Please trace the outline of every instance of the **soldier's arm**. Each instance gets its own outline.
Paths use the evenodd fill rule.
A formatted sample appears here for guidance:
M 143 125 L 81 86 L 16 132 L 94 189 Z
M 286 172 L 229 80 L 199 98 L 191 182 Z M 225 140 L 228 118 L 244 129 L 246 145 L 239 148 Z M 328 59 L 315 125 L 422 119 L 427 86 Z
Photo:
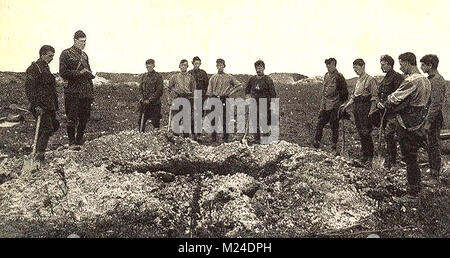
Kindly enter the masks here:
M 39 101 L 37 89 L 37 79 L 39 75 L 39 71 L 38 70 L 35 66 L 35 64 L 33 64 L 26 70 L 25 91 L 26 95 L 31 107 L 33 108 L 33 107 L 37 106 Z
M 213 92 L 213 85 L 214 75 L 209 79 L 209 83 L 208 85 L 206 94 L 207 96 L 211 96 Z
M 337 85 L 338 93 L 342 101 L 344 102 L 348 100 L 348 87 L 345 78 L 341 75 L 342 76 L 338 76 L 337 81 Z
M 68 80 L 70 79 L 74 79 L 79 77 L 83 75 L 77 70 L 70 69 L 69 64 L 69 55 L 64 51 L 63 51 L 60 56 L 59 71 L 60 76 L 64 79 Z
M 411 94 L 415 91 L 417 87 L 418 86 L 411 82 L 403 82 L 399 87 L 399 88 L 387 97 L 386 106 L 389 109 L 398 106 L 406 101 Z
M 439 113 L 442 109 L 443 103 L 444 103 L 445 93 L 444 95 L 446 84 L 445 86 L 445 81 L 441 80 L 438 81 L 434 81 L 435 85 L 433 85 L 430 98 L 431 103 L 430 104 L 426 120 L 431 123 L 435 121 L 438 117 Z
M 378 93 L 378 84 L 375 78 L 372 78 L 369 82 L 369 88 L 371 95 L 371 102 L 379 102 Z

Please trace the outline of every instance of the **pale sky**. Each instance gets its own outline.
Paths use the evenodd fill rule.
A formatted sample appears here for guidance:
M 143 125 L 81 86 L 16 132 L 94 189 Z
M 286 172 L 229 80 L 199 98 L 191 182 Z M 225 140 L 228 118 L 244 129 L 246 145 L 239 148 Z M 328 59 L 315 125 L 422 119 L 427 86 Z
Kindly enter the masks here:
M 226 73 L 254 73 L 253 63 L 260 58 L 266 62 L 266 74 L 274 72 L 294 72 L 312 76 L 325 74 L 324 58 L 335 57 L 338 61 L 338 69 L 348 78 L 355 77 L 352 67 L 352 61 L 361 56 L 366 62 L 366 71 L 373 75 L 382 74 L 379 65 L 379 55 L 390 54 L 396 60 L 395 69 L 398 70 L 398 55 L 407 51 L 414 52 L 419 60 L 425 54 L 437 54 L 440 59 L 439 69 L 446 79 L 450 79 L 450 37 L 448 31 L 450 27 L 449 11 L 450 1 L 446 0 L 296 0 L 267 1 L 263 0 L 207 0 L 129 0 L 125 1 L 113 0 L 0 0 L 0 71 L 25 71 L 28 65 L 38 58 L 38 49 L 46 43 L 56 48 L 55 60 L 50 65 L 52 72 L 58 72 L 59 56 L 62 50 L 73 45 L 73 33 L 80 28 L 87 34 L 87 44 L 85 51 L 89 56 L 93 72 L 121 72 L 138 73 L 145 72 L 145 60 L 149 58 L 156 59 L 156 71 L 177 71 L 179 61 L 184 58 L 190 61 L 197 55 L 203 60 L 202 68 L 209 73 L 216 73 L 215 60 L 220 57 L 226 60 Z

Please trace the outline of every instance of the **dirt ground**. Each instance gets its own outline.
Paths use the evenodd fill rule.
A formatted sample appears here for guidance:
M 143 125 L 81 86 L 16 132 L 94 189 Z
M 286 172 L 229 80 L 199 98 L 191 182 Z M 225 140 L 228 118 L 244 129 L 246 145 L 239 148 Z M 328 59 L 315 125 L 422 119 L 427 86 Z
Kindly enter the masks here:
M 450 219 L 449 209 L 450 195 L 448 181 L 444 183 L 441 187 L 427 191 L 423 196 L 423 200 L 417 207 L 413 208 L 396 205 L 388 205 L 374 213 L 375 220 L 379 222 L 376 232 L 383 232 L 384 236 L 389 237 L 449 237 Z M 88 125 L 86 133 L 86 140 L 90 141 L 104 135 L 117 133 L 125 130 L 136 129 L 138 116 L 137 109 L 138 92 L 137 87 L 123 84 L 110 84 L 96 87 L 91 119 Z M 311 146 L 310 142 L 314 132 L 320 100 L 321 85 L 313 83 L 301 85 L 281 84 L 276 83 L 277 94 L 280 98 L 280 139 L 289 142 L 295 143 L 301 146 Z M 6 83 L 0 83 L 0 118 L 10 113 L 23 114 L 26 121 L 18 125 L 10 128 L 0 128 L 0 155 L 19 158 L 30 153 L 35 122 L 31 115 L 21 111 L 13 111 L 7 108 L 11 104 L 17 104 L 23 107 L 27 106 L 23 85 L 23 74 L 6 74 L 9 76 Z M 55 150 L 60 149 L 67 145 L 66 127 L 63 106 L 64 101 L 61 87 L 58 87 L 60 108 L 57 116 L 61 122 L 61 129 L 53 135 L 49 143 L 49 150 Z M 347 120 L 346 124 L 348 152 L 352 158 L 359 155 L 359 145 L 355 127 L 351 122 Z M 321 232 L 309 237 L 363 237 L 366 233 L 363 227 L 359 227 L 332 232 Z M 168 107 L 165 93 L 163 97 L 162 118 L 161 125 L 165 126 L 168 122 Z M 327 127 L 325 128 L 322 150 L 329 151 L 330 137 L 331 130 Z M 426 153 L 421 153 L 420 162 L 426 162 Z M 448 163 L 450 159 L 448 155 L 444 157 L 444 163 Z M 10 179 L 0 177 L 0 184 Z M 208 137 L 203 137 L 206 145 Z M 405 212 L 406 208 L 412 212 Z M 377 131 L 373 131 L 375 137 Z

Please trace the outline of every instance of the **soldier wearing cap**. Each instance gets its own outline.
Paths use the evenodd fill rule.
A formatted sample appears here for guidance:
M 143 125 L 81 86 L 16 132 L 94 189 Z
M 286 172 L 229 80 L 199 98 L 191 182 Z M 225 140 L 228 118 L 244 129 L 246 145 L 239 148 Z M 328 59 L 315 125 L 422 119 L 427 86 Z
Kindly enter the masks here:
M 80 30 L 74 34 L 74 45 L 61 53 L 60 60 L 59 73 L 62 78 L 68 82 L 64 89 L 65 106 L 65 110 L 67 117 L 67 130 L 69 141 L 69 145 L 82 145 L 84 142 L 84 134 L 91 112 L 91 104 L 94 98 L 93 82 L 92 81 L 95 77 L 92 73 L 87 55 L 83 50 L 86 45 L 86 34 Z
M 60 124 L 56 118 L 56 111 L 59 110 L 58 102 L 58 98 L 56 90 L 56 81 L 49 68 L 49 64 L 53 59 L 56 50 L 51 46 L 45 45 L 40 48 L 39 52 L 40 58 L 29 66 L 26 71 L 25 89 L 27 98 L 30 104 L 30 110 L 34 117 L 41 116 L 41 120 L 38 133 L 38 138 L 36 146 L 36 156 L 31 158 L 36 160 L 39 168 L 44 161 L 45 155 L 45 151 L 47 147 L 50 136 L 58 130 Z
M 154 70 L 155 65 L 155 61 L 152 59 L 148 59 L 145 63 L 148 72 L 143 74 L 140 79 L 139 90 L 141 94 L 141 98 L 139 102 L 139 127 L 143 124 L 142 132 L 146 131 L 145 130 L 145 124 L 149 118 L 154 128 L 160 128 L 161 110 L 161 101 L 160 99 L 163 93 L 163 76 Z

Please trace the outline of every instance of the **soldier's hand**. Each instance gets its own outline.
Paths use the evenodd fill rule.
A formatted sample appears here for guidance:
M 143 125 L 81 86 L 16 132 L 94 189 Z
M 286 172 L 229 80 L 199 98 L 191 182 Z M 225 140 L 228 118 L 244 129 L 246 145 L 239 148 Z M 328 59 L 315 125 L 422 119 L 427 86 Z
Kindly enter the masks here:
M 88 70 L 85 68 L 84 68 L 79 72 L 82 74 L 90 72 L 88 71 L 90 70 Z
M 149 105 L 150 104 L 150 100 L 147 99 L 143 101 L 144 106 L 145 105 Z
M 378 102 L 376 106 L 378 109 L 385 109 L 385 105 L 383 103 L 379 102 Z
M 431 125 L 432 124 L 428 121 L 426 121 L 424 125 L 424 128 L 427 133 L 430 129 Z
M 38 107 L 34 107 L 36 108 L 34 109 L 37 116 L 44 114 L 43 113 L 43 109 L 41 107 L 37 106 Z

